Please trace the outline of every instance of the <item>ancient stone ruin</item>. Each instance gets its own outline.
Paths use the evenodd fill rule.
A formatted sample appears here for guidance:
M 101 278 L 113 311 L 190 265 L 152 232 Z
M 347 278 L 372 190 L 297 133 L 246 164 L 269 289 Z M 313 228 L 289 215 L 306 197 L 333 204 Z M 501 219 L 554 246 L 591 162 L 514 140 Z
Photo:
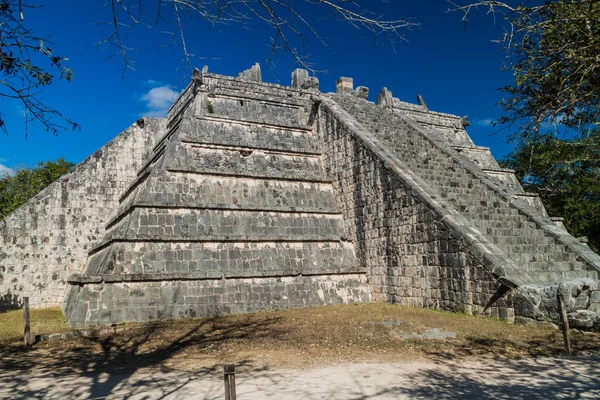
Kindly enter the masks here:
M 398 100 L 385 87 L 370 103 L 368 87 L 354 87 L 352 78 L 339 78 L 336 93 L 320 93 L 318 80 L 301 69 L 292 73 L 292 87 L 263 83 L 258 63 L 235 78 L 198 70 L 164 119 L 142 118 L 0 223 L 0 309 L 19 307 L 21 296 L 29 296 L 33 307 L 61 306 L 70 324 L 75 327 L 297 307 L 376 301 L 494 316 L 518 322 L 558 320 L 556 294 L 564 295 L 572 324 L 579 327 L 600 328 L 599 256 L 566 232 L 559 219 L 549 218 L 538 197 L 525 193 L 511 170 L 501 169 L 487 148 L 476 146 L 465 131 L 468 119 L 429 110 L 420 95 L 416 105 Z

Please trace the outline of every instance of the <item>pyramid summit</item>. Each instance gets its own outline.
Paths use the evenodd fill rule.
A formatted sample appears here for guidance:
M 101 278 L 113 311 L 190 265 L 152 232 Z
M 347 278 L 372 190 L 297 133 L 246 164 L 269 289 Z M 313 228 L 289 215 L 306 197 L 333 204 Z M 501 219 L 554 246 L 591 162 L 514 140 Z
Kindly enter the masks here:
M 17 308 L 22 296 L 29 296 L 32 307 L 60 306 L 73 327 L 248 312 L 273 309 L 377 301 L 494 316 L 517 322 L 558 320 L 556 294 L 563 295 L 575 326 L 600 329 L 599 256 L 566 232 L 559 219 L 549 217 L 538 197 L 525 193 L 512 171 L 500 168 L 488 149 L 475 145 L 466 132 L 467 118 L 429 110 L 420 95 L 416 104 L 400 101 L 385 87 L 370 103 L 368 87 L 354 87 L 353 78 L 341 77 L 336 83 L 336 93 L 320 93 L 318 80 L 302 70 L 293 71 L 291 87 L 263 82 L 258 63 L 235 78 L 197 70 L 164 119 L 142 118 L 0 223 L 0 308 Z

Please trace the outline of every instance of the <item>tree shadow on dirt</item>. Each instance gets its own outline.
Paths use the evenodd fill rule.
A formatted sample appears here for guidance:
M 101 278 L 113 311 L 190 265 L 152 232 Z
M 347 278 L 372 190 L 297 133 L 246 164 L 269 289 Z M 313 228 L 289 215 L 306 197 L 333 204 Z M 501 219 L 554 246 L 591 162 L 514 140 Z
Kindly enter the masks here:
M 56 351 L 57 345 L 52 345 L 50 354 L 41 346 L 28 350 L 13 344 L 0 344 L 0 397 L 8 395 L 12 398 L 46 398 L 59 396 L 65 398 L 103 398 L 112 394 L 128 381 L 135 372 L 148 367 L 159 368 L 161 373 L 175 372 L 163 364 L 173 356 L 192 349 L 199 352 L 212 351 L 232 340 L 257 339 L 267 336 L 271 338 L 285 335 L 283 331 L 274 328 L 279 318 L 247 319 L 226 320 L 218 318 L 202 320 L 192 326 L 188 324 L 178 329 L 174 329 L 165 322 L 145 325 L 109 335 L 81 338 L 71 341 L 64 351 Z M 189 379 L 181 380 L 181 374 L 176 378 L 177 382 L 165 382 L 162 376 L 160 380 L 144 379 L 127 385 L 127 393 L 120 394 L 119 398 L 126 398 L 136 393 L 136 388 L 147 390 L 153 385 L 159 387 L 166 384 L 177 387 L 200 377 L 217 373 L 220 366 L 214 366 L 188 375 Z M 83 378 L 82 385 L 71 389 L 57 388 L 57 379 L 67 376 Z M 42 379 L 35 379 L 40 386 L 47 380 L 48 386 L 29 388 L 27 374 L 33 371 Z M 252 365 L 250 360 L 236 361 L 238 367 Z
M 508 339 L 471 337 L 457 350 L 463 356 L 479 356 L 478 361 L 483 365 L 474 370 L 463 367 L 460 360 L 448 353 L 430 352 L 429 357 L 435 359 L 436 368 L 421 371 L 408 379 L 419 383 L 410 388 L 396 388 L 394 393 L 412 398 L 460 399 L 513 399 L 518 398 L 535 399 L 560 398 L 571 399 L 600 397 L 600 374 L 597 366 L 600 361 L 599 347 L 597 342 L 589 341 L 582 335 L 573 341 L 577 356 L 567 356 L 563 347 L 562 338 L 553 333 L 544 338 L 528 341 L 529 348 L 525 358 L 505 358 L 511 355 L 511 351 L 524 345 Z
M 438 368 L 421 371 L 408 378 L 415 383 L 412 387 L 396 388 L 396 394 L 413 398 L 459 399 L 538 399 L 559 398 L 572 399 L 600 397 L 600 378 L 597 367 L 600 357 L 596 355 L 567 359 L 539 359 L 492 361 L 487 366 L 484 361 L 476 371 L 466 369 L 458 363 L 448 360 L 436 362 Z

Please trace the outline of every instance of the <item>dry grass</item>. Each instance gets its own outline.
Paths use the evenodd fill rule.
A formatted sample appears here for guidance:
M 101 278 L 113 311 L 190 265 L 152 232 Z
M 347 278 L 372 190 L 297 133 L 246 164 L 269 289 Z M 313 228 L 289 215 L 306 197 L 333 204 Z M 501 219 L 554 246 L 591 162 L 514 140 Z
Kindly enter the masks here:
M 30 326 L 32 336 L 39 334 L 47 334 L 70 331 L 59 307 L 55 308 L 35 309 L 30 310 Z M 24 320 L 23 310 L 16 310 L 0 313 L 0 341 L 10 341 L 19 340 L 23 339 Z
M 118 367 L 126 364 L 128 368 L 175 368 L 193 369 L 227 363 L 235 363 L 253 368 L 268 367 L 303 367 L 344 362 L 371 361 L 395 361 L 442 357 L 498 356 L 505 357 L 552 356 L 564 353 L 560 331 L 550 327 L 542 328 L 526 327 L 486 318 L 386 304 L 362 304 L 269 312 L 205 319 L 193 319 L 146 324 L 128 324 L 126 330 L 109 336 L 42 342 L 29 351 L 22 350 L 20 342 L 5 341 L 0 346 L 0 355 L 12 355 L 0 364 L 11 363 L 12 367 L 40 366 L 73 369 L 74 365 L 85 370 Z M 420 333 L 431 328 L 440 328 L 457 334 L 456 339 L 446 340 L 402 339 L 393 334 L 398 331 Z M 579 351 L 595 351 L 600 349 L 600 334 L 573 332 L 574 348 Z M 46 311 L 51 320 L 58 321 L 56 310 Z

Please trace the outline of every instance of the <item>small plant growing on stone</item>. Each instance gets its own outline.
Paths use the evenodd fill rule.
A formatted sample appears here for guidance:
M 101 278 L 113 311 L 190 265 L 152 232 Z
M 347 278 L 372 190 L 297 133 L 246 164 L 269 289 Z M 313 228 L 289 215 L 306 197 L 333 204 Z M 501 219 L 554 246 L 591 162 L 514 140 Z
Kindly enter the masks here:
M 208 113 L 213 114 L 214 112 L 214 107 L 212 103 L 213 102 L 208 102 L 207 107 L 207 109 Z

